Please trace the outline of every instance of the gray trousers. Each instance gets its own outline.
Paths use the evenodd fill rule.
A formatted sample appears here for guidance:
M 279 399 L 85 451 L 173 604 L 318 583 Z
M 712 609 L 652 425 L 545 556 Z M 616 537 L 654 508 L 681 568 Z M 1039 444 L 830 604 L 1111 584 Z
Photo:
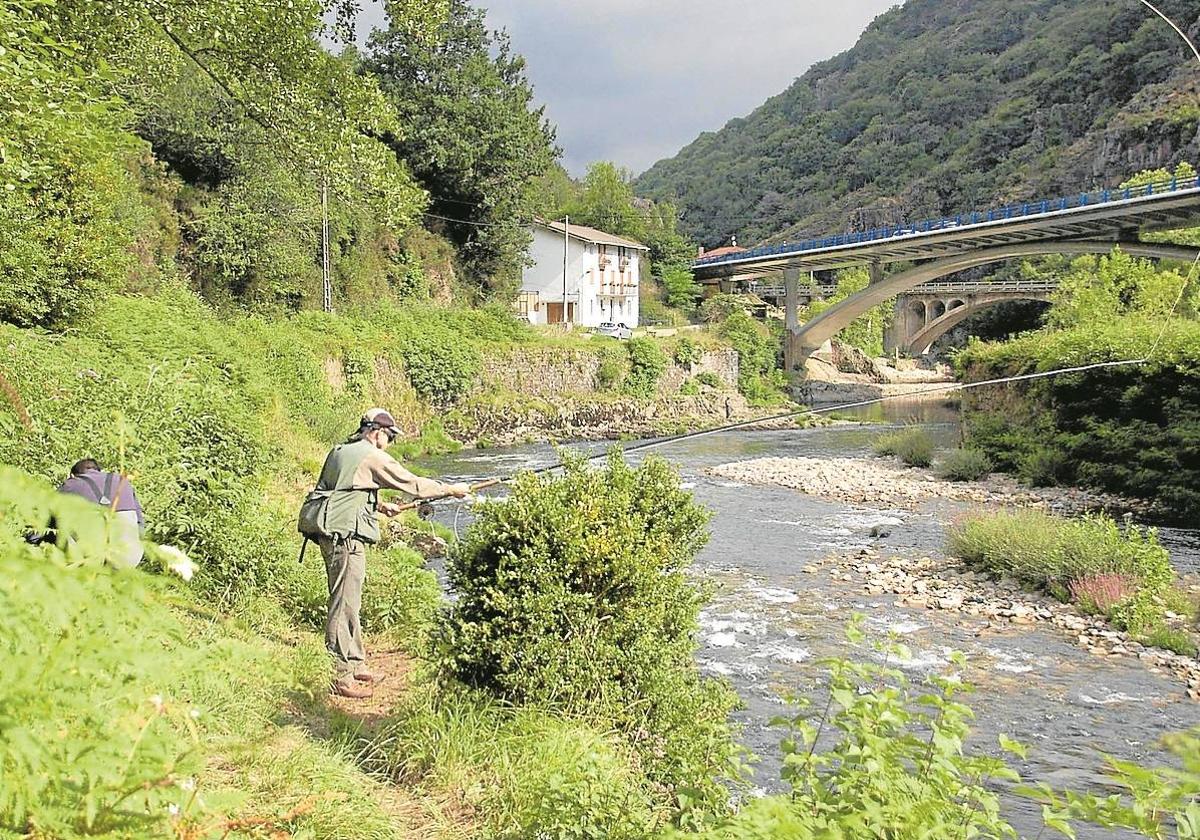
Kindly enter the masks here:
M 327 648 L 333 659 L 337 679 L 351 677 L 362 670 L 365 659 L 365 651 L 362 643 L 360 623 L 360 608 L 366 568 L 365 548 L 362 542 L 355 539 L 337 540 L 321 539 L 319 543 L 326 566 L 329 593 L 325 639 Z

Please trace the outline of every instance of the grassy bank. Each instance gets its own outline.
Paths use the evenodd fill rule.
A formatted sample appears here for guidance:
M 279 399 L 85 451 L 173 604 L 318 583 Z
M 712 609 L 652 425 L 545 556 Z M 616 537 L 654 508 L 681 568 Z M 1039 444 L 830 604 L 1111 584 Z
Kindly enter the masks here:
M 1007 576 L 1076 605 L 1085 613 L 1105 616 L 1116 628 L 1127 631 L 1143 643 L 1190 655 L 1196 655 L 1196 630 L 1200 629 L 1200 604 L 1180 587 L 1166 551 L 1158 542 L 1156 531 L 1129 524 L 1123 527 L 1105 516 L 1066 519 L 1039 512 L 1019 510 L 969 516 L 950 531 L 950 551 L 971 566 L 996 576 Z

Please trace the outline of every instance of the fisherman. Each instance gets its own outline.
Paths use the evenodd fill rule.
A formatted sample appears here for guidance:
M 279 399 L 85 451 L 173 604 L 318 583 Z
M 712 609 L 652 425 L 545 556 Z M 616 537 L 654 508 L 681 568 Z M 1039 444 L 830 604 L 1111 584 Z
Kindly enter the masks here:
M 300 511 L 299 531 L 308 539 L 318 541 L 326 566 L 329 592 L 325 644 L 334 661 L 335 676 L 330 693 L 354 699 L 370 697 L 381 676 L 366 670 L 360 627 L 360 607 L 365 574 L 365 546 L 379 539 L 378 512 L 390 517 L 400 513 L 400 506 L 378 501 L 380 489 L 396 489 L 416 498 L 465 497 L 471 489 L 466 483 L 448 484 L 414 475 L 384 451 L 400 434 L 394 418 L 386 409 L 373 408 L 362 417 L 359 429 L 347 442 L 334 447 L 326 458 L 316 489 L 307 497 Z
M 144 558 L 141 537 L 145 526 L 143 510 L 132 485 L 126 475 L 101 470 L 96 460 L 85 457 L 74 464 L 66 481 L 58 487 L 59 492 L 76 495 L 113 511 L 116 524 L 115 537 L 110 546 L 109 559 L 116 567 L 135 567 Z

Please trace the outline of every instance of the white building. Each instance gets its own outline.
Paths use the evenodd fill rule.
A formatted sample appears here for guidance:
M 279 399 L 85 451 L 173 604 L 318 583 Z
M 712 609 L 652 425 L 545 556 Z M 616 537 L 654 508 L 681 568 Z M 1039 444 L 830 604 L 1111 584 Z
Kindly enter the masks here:
M 640 243 L 585 226 L 537 220 L 532 227 L 533 239 L 529 253 L 532 264 L 524 269 L 517 307 L 520 315 L 536 325 L 564 323 L 564 302 L 566 322 L 591 327 L 608 322 L 634 327 L 638 324 L 638 299 L 641 265 L 648 249 Z M 564 255 L 566 272 L 564 301 Z

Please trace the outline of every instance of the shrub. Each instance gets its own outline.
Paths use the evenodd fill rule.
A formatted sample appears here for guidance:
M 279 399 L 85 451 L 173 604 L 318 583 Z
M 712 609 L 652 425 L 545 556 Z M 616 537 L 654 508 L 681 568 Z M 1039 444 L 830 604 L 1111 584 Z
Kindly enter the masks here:
M 658 381 L 667 365 L 667 357 L 656 342 L 648 338 L 634 338 L 626 342 L 629 365 L 629 370 L 625 378 L 624 387 L 625 392 L 631 395 L 644 398 L 652 397 L 656 390 Z
M 1131 525 L 1122 530 L 1110 517 L 1100 515 L 1069 519 L 1029 510 L 1015 510 L 970 516 L 950 530 L 950 551 L 967 563 L 995 575 L 1008 575 L 1065 598 L 1071 582 L 1090 575 L 1116 574 L 1126 576 L 1150 591 L 1159 591 L 1172 580 L 1174 573 L 1166 550 L 1159 544 L 1156 531 Z
M 1133 597 L 1137 588 L 1137 582 L 1125 575 L 1115 573 L 1085 574 L 1068 582 L 1068 590 L 1072 601 L 1078 605 L 1082 611 L 1089 614 L 1106 615 L 1116 606 Z
M 679 338 L 676 343 L 673 355 L 675 363 L 680 366 L 689 369 L 692 365 L 697 363 L 702 360 L 704 354 L 702 349 L 691 339 L 685 336 Z
M 882 435 L 874 441 L 873 448 L 877 454 L 885 456 L 896 456 L 906 465 L 916 467 L 929 467 L 933 461 L 934 445 L 932 439 L 924 429 L 915 426 Z
M 719 388 L 723 385 L 720 377 L 715 373 L 711 371 L 702 371 L 695 375 L 695 379 L 700 385 L 711 388 Z
M 600 363 L 597 369 L 596 378 L 596 385 L 601 390 L 607 391 L 615 389 L 625 377 L 628 366 L 628 352 L 623 352 L 618 348 L 610 345 L 602 347 L 599 353 Z
M 453 328 L 430 323 L 420 330 L 413 330 L 400 340 L 399 351 L 409 381 L 420 396 L 440 405 L 450 405 L 466 393 L 478 372 L 481 361 L 479 353 L 472 344 Z
M 632 469 L 614 450 L 604 469 L 590 469 L 581 457 L 566 455 L 562 477 L 520 476 L 505 503 L 485 502 L 477 509 L 478 518 L 454 552 L 449 567 L 450 584 L 460 596 L 439 627 L 442 672 L 512 703 L 545 704 L 620 732 L 637 751 L 648 778 L 669 798 L 689 789 L 688 803 L 711 811 L 728 797 L 718 778 L 728 770 L 733 748 L 726 718 L 735 698 L 725 685 L 699 677 L 694 659 L 698 613 L 706 598 L 683 574 L 707 539 L 707 514 L 679 484 L 678 476 L 659 458 Z
M 1035 487 L 1057 486 L 1071 482 L 1071 464 L 1065 453 L 1055 449 L 1039 446 L 1019 458 L 1017 465 L 1018 478 L 1025 484 Z
M 944 480 L 953 481 L 975 481 L 985 477 L 992 472 L 993 465 L 989 457 L 981 450 L 968 448 L 950 450 L 940 460 L 937 467 L 937 475 Z
M 700 394 L 700 388 L 699 384 L 695 378 L 689 378 L 681 384 L 679 394 L 686 396 L 695 396 Z
M 701 319 L 707 323 L 721 323 L 736 313 L 746 314 L 748 306 L 746 299 L 742 296 L 733 294 L 718 294 L 704 300 L 699 309 Z
M 718 335 L 732 345 L 738 353 L 739 363 L 738 390 L 754 404 L 771 404 L 780 397 L 780 389 L 787 383 L 779 367 L 779 346 L 766 328 L 740 308 L 728 315 L 718 329 Z

